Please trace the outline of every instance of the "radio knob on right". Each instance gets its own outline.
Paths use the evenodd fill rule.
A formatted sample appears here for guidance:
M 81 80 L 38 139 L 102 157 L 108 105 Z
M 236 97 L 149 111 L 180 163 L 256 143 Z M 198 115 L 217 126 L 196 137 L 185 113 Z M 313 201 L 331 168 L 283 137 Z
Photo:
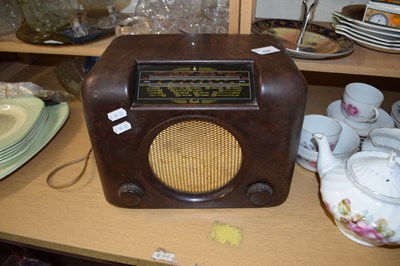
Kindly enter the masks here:
M 269 202 L 272 198 L 273 194 L 273 190 L 269 184 L 259 182 L 252 185 L 248 188 L 247 192 L 247 196 L 251 204 L 255 205 L 256 206 L 263 206 L 269 203 Z

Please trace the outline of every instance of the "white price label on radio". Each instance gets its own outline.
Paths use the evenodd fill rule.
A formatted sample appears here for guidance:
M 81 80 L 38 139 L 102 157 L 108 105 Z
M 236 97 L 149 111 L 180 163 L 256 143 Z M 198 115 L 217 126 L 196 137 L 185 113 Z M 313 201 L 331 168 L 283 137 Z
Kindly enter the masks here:
M 118 109 L 108 113 L 107 115 L 109 120 L 114 121 L 118 120 L 119 119 L 123 118 L 127 116 L 127 111 L 122 108 L 120 108 Z
M 272 53 L 279 52 L 280 50 L 273 46 L 269 46 L 265 47 L 257 48 L 250 50 L 260 55 L 270 54 Z
M 113 130 L 116 134 L 120 134 L 129 130 L 132 128 L 131 124 L 129 122 L 125 121 L 126 122 L 123 122 L 117 125 L 113 126 Z

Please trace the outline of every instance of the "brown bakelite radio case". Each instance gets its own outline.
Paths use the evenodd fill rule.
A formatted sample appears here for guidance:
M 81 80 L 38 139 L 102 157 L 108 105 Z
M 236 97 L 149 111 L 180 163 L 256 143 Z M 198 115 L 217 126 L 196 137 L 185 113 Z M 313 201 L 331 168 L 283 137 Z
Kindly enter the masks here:
M 282 204 L 288 196 L 292 178 L 307 97 L 307 85 L 301 73 L 278 40 L 268 35 L 150 35 L 122 36 L 115 39 L 106 50 L 87 77 L 82 87 L 82 99 L 85 117 L 104 193 L 108 202 L 117 206 L 134 208 L 174 208 L 267 207 Z M 253 52 L 252 49 L 266 47 L 260 54 Z

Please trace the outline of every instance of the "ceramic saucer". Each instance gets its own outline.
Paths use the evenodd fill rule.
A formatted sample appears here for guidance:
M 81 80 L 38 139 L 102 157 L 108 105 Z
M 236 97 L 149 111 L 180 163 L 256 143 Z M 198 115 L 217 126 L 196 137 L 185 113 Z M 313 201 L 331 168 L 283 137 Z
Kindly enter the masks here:
M 344 117 L 341 111 L 341 99 L 333 102 L 328 106 L 327 111 L 327 116 L 334 118 L 340 121 L 345 123 L 350 126 L 358 133 L 360 137 L 367 137 L 370 131 L 375 128 L 394 128 L 394 122 L 390 115 L 382 109 L 379 109 L 379 117 L 377 121 L 373 123 L 359 123 L 351 121 Z

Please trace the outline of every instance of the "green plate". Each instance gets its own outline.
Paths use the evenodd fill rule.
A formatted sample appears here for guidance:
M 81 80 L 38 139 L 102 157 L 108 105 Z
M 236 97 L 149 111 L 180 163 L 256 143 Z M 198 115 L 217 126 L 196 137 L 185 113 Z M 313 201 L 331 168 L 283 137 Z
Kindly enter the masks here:
M 70 110 L 68 104 L 64 102 L 57 105 L 49 106 L 46 107 L 48 112 L 48 118 L 41 131 L 37 137 L 34 144 L 27 150 L 22 154 L 18 157 L 12 160 L 0 165 L 0 180 L 15 171 L 29 160 L 41 150 L 52 139 L 65 123 L 69 115 Z
M 35 141 L 37 136 L 39 136 L 40 131 L 43 129 L 43 126 L 47 120 L 48 116 L 47 110 L 48 109 L 44 108 L 44 111 L 40 118 L 35 125 L 31 131 L 20 141 L 11 146 L 7 149 L 0 151 L 0 164 L 2 164 L 19 156 L 27 150 L 30 146 L 34 144 Z
M 43 101 L 37 98 L 33 97 L 27 97 L 25 98 L 18 98 L 6 99 L 0 100 L 0 150 L 3 150 L 11 146 L 26 136 L 34 126 L 38 120 L 43 110 L 44 106 Z

